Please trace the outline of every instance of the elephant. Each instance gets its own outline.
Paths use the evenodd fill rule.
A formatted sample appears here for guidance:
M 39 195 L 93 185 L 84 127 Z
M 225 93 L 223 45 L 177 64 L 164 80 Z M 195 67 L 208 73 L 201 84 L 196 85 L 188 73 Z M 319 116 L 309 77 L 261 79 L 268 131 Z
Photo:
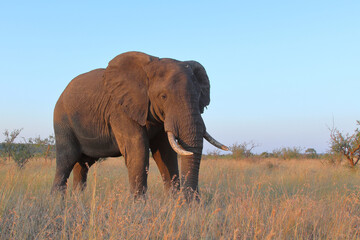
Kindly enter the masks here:
M 147 188 L 147 178 L 150 150 L 161 174 L 165 190 L 178 192 L 181 188 L 188 200 L 198 193 L 199 170 L 204 138 L 219 149 L 228 150 L 228 148 L 214 139 L 207 133 L 205 125 L 201 115 L 206 107 L 210 102 L 210 83 L 204 67 L 196 61 L 180 61 L 168 58 L 159 58 L 140 52 L 126 52 L 117 56 L 109 62 L 107 67 L 93 70 L 75 77 L 68 85 L 62 93 L 57 102 L 54 111 L 54 128 L 56 143 L 56 169 L 52 191 L 65 191 L 70 173 L 73 171 L 73 189 L 85 189 L 88 170 L 99 158 L 123 156 L 127 167 L 131 193 L 136 197 L 145 195 Z M 181 175 L 179 175 L 177 154 L 180 154 Z

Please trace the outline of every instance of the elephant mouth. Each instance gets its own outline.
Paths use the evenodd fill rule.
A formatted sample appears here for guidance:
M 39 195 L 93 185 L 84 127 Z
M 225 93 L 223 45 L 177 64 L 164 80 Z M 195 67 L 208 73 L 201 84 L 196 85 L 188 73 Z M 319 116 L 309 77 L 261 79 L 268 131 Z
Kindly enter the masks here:
M 184 150 L 177 142 L 175 136 L 172 132 L 167 132 L 168 139 L 171 146 L 176 153 L 180 155 L 187 156 L 193 155 L 195 153 L 188 151 Z M 229 151 L 229 148 L 226 146 L 222 144 L 213 138 L 209 133 L 205 132 L 204 136 L 203 137 L 211 144 L 220 149 L 227 151 Z

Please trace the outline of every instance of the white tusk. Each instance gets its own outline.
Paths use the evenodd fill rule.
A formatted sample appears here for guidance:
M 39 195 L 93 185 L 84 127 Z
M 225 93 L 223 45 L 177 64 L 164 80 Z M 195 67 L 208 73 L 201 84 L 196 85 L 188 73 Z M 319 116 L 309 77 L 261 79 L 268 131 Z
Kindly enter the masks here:
M 171 132 L 167 132 L 169 142 L 174 151 L 180 155 L 185 155 L 190 156 L 188 155 L 193 155 L 193 153 L 185 150 L 181 148 L 177 142 L 176 142 L 174 134 Z
M 224 145 L 220 143 L 212 137 L 208 134 L 210 133 L 205 132 L 204 137 L 207 141 L 216 147 L 223 150 L 228 151 L 229 151 L 229 148 Z

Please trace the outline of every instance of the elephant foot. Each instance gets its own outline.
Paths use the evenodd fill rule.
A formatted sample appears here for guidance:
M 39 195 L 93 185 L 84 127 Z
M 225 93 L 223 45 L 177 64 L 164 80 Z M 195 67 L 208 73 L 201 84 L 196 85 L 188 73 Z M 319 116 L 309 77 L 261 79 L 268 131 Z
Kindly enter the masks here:
M 187 203 L 197 202 L 198 204 L 200 201 L 200 195 L 198 191 L 199 190 L 193 190 L 192 188 L 188 187 L 187 188 L 183 188 L 182 191 L 184 197 Z

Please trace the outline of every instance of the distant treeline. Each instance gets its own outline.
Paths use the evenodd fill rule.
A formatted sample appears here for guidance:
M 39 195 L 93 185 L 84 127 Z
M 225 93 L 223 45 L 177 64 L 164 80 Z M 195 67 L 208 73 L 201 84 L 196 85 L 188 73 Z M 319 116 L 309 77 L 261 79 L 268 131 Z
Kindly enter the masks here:
M 257 147 L 258 145 L 251 142 L 245 142 L 240 144 L 235 143 L 230 147 L 231 153 L 222 155 L 220 151 L 216 150 L 208 152 L 205 156 L 208 157 L 215 157 L 230 158 L 241 159 L 257 157 L 258 158 L 268 158 L 291 159 L 308 158 L 315 159 L 320 157 L 325 154 L 318 154 L 314 148 L 309 148 L 304 151 L 302 147 L 287 147 L 276 149 L 271 152 L 263 152 L 260 154 L 253 153 L 253 149 Z
M 30 148 L 32 152 L 34 152 L 35 155 L 40 155 L 47 151 L 47 150 L 49 146 L 47 145 L 41 145 L 29 143 L 14 143 L 14 147 L 17 148 L 21 148 L 25 147 Z M 49 153 L 54 154 L 55 154 L 55 145 L 50 145 Z M 6 149 L 3 142 L 1 143 L 0 144 L 0 152 L 2 152 Z
M 286 147 L 273 150 L 271 153 L 265 152 L 258 154 L 253 153 L 254 148 L 258 147 L 259 145 L 252 142 L 244 142 L 240 144 L 236 143 L 230 147 L 231 153 L 223 155 L 218 149 L 203 154 L 204 159 L 214 158 L 229 159 L 259 159 L 274 158 L 286 160 L 289 159 L 320 159 L 333 164 L 340 163 L 345 159 L 351 167 L 355 167 L 360 162 L 360 131 L 357 127 L 353 134 L 343 133 L 334 127 L 328 131 L 330 131 L 330 149 L 328 153 L 324 154 L 318 154 L 314 148 L 310 148 L 304 149 L 300 147 Z M 37 157 L 43 158 L 46 160 L 55 158 L 55 138 L 51 135 L 48 137 L 43 139 L 39 137 L 26 139 L 22 137 L 22 141 L 16 141 L 22 129 L 16 129 L 10 132 L 6 129 L 3 133 L 5 140 L 0 145 L 0 163 L 2 162 L 14 160 L 21 169 L 31 158 Z M 357 125 L 360 126 L 360 121 L 357 121 Z

